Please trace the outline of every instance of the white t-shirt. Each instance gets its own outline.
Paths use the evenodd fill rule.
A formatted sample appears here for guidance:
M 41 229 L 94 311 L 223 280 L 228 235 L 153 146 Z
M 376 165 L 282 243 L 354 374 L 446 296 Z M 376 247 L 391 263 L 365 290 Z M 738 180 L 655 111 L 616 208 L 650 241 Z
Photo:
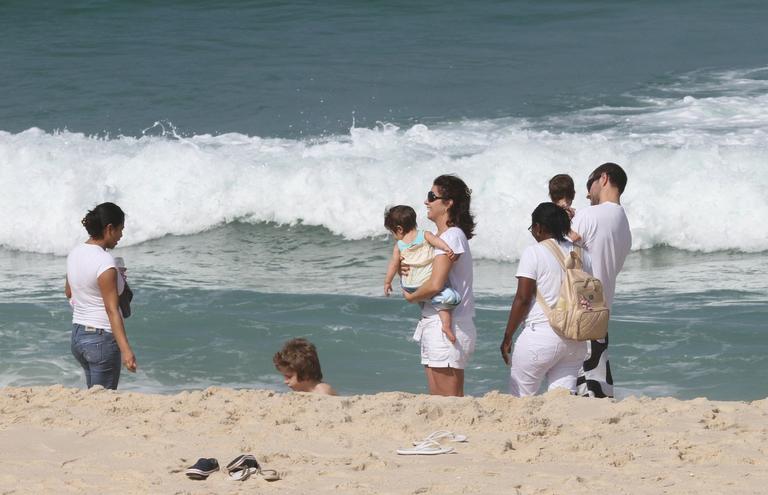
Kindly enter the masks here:
M 110 268 L 116 268 L 113 256 L 99 246 L 91 244 L 80 244 L 71 251 L 67 258 L 67 279 L 72 295 L 71 301 L 73 308 L 73 323 L 101 328 L 111 332 L 111 327 L 97 280 L 100 275 Z M 122 292 L 124 285 L 123 277 L 117 276 L 118 293 Z
M 604 295 L 607 307 L 611 308 L 615 292 L 616 279 L 631 249 L 632 239 L 627 217 L 622 205 L 610 202 L 606 202 L 601 204 L 580 209 L 572 221 L 572 229 L 581 235 L 584 248 L 589 252 L 593 262 L 593 275 L 603 283 Z
M 461 295 L 462 300 L 452 312 L 454 319 L 465 319 L 474 318 L 475 312 L 473 289 L 473 261 L 467 238 L 463 231 L 457 227 L 450 227 L 438 237 L 448 244 L 455 254 L 461 255 L 453 264 L 448 276 L 448 285 Z M 438 313 L 428 301 L 422 308 L 422 316 L 430 316 Z M 445 251 L 435 248 L 435 256 L 446 255 Z
M 526 248 L 523 252 L 517 270 L 516 277 L 523 277 L 535 280 L 537 285 L 537 289 L 542 295 L 550 307 L 554 305 L 559 297 L 562 283 L 565 273 L 559 262 L 546 246 L 537 243 Z M 536 323 L 548 323 L 548 319 L 537 301 L 535 301 L 526 317 L 525 324 Z M 592 274 L 592 263 L 588 253 L 582 250 L 582 257 L 583 271 Z M 566 257 L 573 249 L 573 244 L 569 241 L 557 242 Z

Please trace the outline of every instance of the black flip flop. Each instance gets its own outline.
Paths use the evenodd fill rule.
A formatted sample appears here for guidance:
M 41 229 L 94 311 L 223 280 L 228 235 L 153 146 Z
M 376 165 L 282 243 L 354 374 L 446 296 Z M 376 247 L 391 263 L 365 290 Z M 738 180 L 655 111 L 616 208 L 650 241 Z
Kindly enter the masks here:
M 259 467 L 258 463 L 253 455 L 249 454 L 244 454 L 237 457 L 229 463 L 228 463 L 225 470 L 229 473 L 243 467 Z

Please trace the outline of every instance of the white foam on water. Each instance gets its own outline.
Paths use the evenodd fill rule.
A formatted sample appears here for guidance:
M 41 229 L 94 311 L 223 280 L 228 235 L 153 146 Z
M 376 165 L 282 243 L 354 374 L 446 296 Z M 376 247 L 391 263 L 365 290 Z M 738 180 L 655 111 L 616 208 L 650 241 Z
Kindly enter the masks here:
M 569 172 L 577 182 L 577 208 L 586 207 L 584 183 L 590 171 L 606 160 L 624 166 L 630 179 L 623 200 L 632 225 L 635 250 L 663 244 L 686 250 L 760 252 L 768 249 L 768 200 L 765 191 L 768 186 L 768 81 L 756 70 L 713 74 L 672 83 L 649 96 L 637 96 L 633 107 L 598 107 L 532 122 L 514 119 L 457 122 L 429 128 L 419 124 L 404 130 L 386 123 L 371 129 L 353 127 L 348 135 L 298 140 L 256 137 L 239 134 L 100 138 L 67 131 L 48 133 L 34 128 L 15 134 L 0 131 L 0 213 L 0 245 L 17 250 L 63 254 L 87 237 L 79 221 L 88 209 L 103 201 L 117 202 L 127 214 L 123 246 L 171 234 L 194 234 L 231 221 L 318 225 L 351 239 L 383 235 L 383 212 L 386 205 L 409 204 L 417 207 L 422 225 L 429 227 L 422 202 L 434 176 L 445 173 L 458 173 L 473 190 L 473 208 L 478 225 L 473 248 L 475 256 L 501 260 L 514 259 L 531 240 L 526 230 L 534 206 L 547 199 L 547 180 L 556 173 Z

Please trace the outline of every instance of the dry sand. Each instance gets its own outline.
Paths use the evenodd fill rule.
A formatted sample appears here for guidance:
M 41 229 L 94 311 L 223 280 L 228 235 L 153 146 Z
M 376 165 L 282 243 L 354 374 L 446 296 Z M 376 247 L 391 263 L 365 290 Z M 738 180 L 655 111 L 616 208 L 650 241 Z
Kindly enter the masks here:
M 768 493 L 768 399 L 750 403 L 691 400 L 628 398 L 619 402 L 579 398 L 556 392 L 524 400 L 493 392 L 481 398 L 446 398 L 398 393 L 343 397 L 214 388 L 168 396 L 106 391 L 99 388 L 89 391 L 58 387 L 0 388 L 0 493 L 114 493 L 201 494 L 205 493 L 498 494 L 600 494 Z M 216 457 L 223 466 L 240 453 L 253 453 L 265 467 L 283 472 L 283 480 L 269 482 L 255 477 L 243 482 L 230 481 L 219 471 L 204 481 L 189 481 L 182 471 L 201 457 Z M 394 451 L 440 428 L 468 435 L 468 443 L 453 444 L 455 453 L 433 456 L 398 456 Z

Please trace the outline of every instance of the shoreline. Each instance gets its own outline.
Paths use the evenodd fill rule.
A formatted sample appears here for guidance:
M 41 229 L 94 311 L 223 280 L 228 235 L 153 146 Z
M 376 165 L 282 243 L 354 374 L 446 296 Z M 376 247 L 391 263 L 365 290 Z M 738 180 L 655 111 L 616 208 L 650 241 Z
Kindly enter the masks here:
M 333 397 L 262 390 L 237 390 L 217 387 L 171 395 L 57 387 L 0 387 L 0 483 L 12 493 L 234 493 L 258 491 L 262 493 L 586 493 L 692 493 L 711 492 L 714 486 L 727 493 L 759 493 L 767 483 L 768 399 L 744 402 L 635 397 L 614 401 L 573 397 L 560 390 L 524 400 L 493 391 L 481 397 L 445 398 L 399 392 Z M 283 479 L 271 482 L 255 477 L 243 482 L 230 481 L 219 471 L 204 481 L 188 481 L 183 471 L 200 457 L 215 457 L 223 467 L 239 454 L 253 453 L 264 468 L 283 472 Z M 394 451 L 443 428 L 469 436 L 469 442 L 452 444 L 455 453 L 427 456 L 399 456 Z

